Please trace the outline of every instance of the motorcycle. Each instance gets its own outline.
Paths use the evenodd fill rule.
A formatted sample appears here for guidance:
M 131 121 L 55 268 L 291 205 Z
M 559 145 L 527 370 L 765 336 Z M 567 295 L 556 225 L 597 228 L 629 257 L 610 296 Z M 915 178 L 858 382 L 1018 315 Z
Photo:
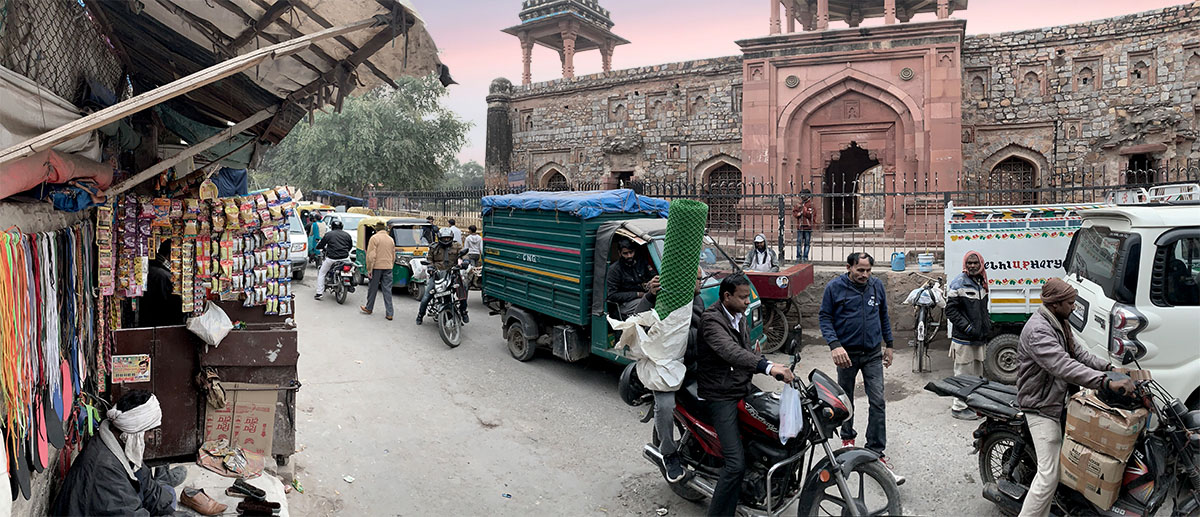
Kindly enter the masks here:
M 354 275 L 354 264 L 348 258 L 336 260 L 331 266 L 326 274 L 324 285 L 325 285 L 324 292 L 333 291 L 335 300 L 339 304 L 344 304 L 348 292 L 355 292 Z
M 445 271 L 440 271 L 435 268 L 429 267 L 429 279 L 426 283 L 426 289 L 433 289 L 433 294 L 428 309 L 437 322 L 440 336 L 444 343 L 451 348 L 460 346 L 462 338 L 462 326 L 466 323 L 460 310 L 461 305 L 459 295 L 464 286 L 461 273 L 462 269 L 461 263 Z M 429 266 L 428 261 L 423 261 L 425 266 Z
M 1186 406 L 1153 380 L 1136 381 L 1136 389 L 1131 399 L 1135 405 L 1148 409 L 1156 426 L 1141 435 L 1125 468 L 1119 497 L 1110 509 L 1098 508 L 1072 488 L 1059 485 L 1054 496 L 1053 511 L 1064 515 L 1098 515 L 1109 516 L 1154 515 L 1171 495 L 1173 500 L 1173 515 L 1200 515 L 1200 410 L 1188 411 Z M 1016 404 L 1016 390 L 1012 387 L 971 376 L 957 376 L 929 383 L 925 389 L 941 396 L 954 396 L 985 417 L 974 433 L 973 447 L 977 453 L 984 497 L 997 505 L 1006 514 L 1017 515 L 1037 469 L 1037 458 L 1023 413 Z
M 837 439 L 837 427 L 854 416 L 849 398 L 836 382 L 821 370 L 810 371 L 807 384 L 798 375 L 791 385 L 799 391 L 803 426 L 800 434 L 782 444 L 779 436 L 780 404 L 779 394 L 757 391 L 738 403 L 738 420 L 745 451 L 746 465 L 738 512 L 747 515 L 779 516 L 799 498 L 798 515 L 901 515 L 902 510 L 898 486 L 891 472 L 879 461 L 881 455 L 864 448 L 846 447 L 835 450 L 829 441 Z M 684 480 L 670 484 L 671 490 L 684 499 L 695 502 L 712 497 L 723 463 L 722 449 L 714 428 L 706 420 L 707 412 L 698 395 L 696 382 L 689 378 L 676 393 L 674 424 L 679 457 L 686 474 Z M 619 392 L 629 405 L 651 404 L 643 422 L 653 419 L 653 396 L 637 379 L 634 363 L 627 366 L 621 377 Z M 665 470 L 659 447 L 661 440 L 656 429 L 651 442 L 643 447 L 643 456 L 661 470 Z M 796 353 L 790 366 L 794 369 L 800 358 Z M 838 468 L 832 467 L 831 458 L 837 461 Z

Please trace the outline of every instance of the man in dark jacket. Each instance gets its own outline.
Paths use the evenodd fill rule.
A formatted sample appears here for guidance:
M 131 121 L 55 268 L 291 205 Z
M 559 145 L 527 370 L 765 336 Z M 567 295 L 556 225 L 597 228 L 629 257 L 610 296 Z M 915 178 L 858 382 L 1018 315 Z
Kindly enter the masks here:
M 618 304 L 621 319 L 626 319 L 653 306 L 655 296 L 660 289 L 659 278 L 645 261 L 639 259 L 635 244 L 627 239 L 622 239 L 617 242 L 619 253 L 619 259 L 610 265 L 606 276 L 607 300 Z
M 794 376 L 786 365 L 775 365 L 752 349 L 745 313 L 750 301 L 750 283 L 744 275 L 738 274 L 724 278 L 720 286 L 718 302 L 704 312 L 702 317 L 697 370 L 699 396 L 707 402 L 711 421 L 721 444 L 724 463 L 710 505 L 708 516 L 733 516 L 738 505 L 745 466 L 745 457 L 738 425 L 738 402 L 750 393 L 752 374 L 760 373 L 783 377 L 789 383 Z
M 142 433 L 161 424 L 161 411 L 155 398 L 147 391 L 135 390 L 128 393 L 118 401 L 110 417 L 101 422 L 98 433 L 86 442 L 82 451 L 72 464 L 53 507 L 52 515 L 75 516 L 119 515 L 137 516 L 171 515 L 177 506 L 177 496 L 172 486 L 154 479 L 149 468 L 142 463 L 138 441 L 143 440 Z
M 847 257 L 847 274 L 836 277 L 829 282 L 824 291 L 819 313 L 819 325 L 824 338 L 830 348 L 833 360 L 838 369 L 838 383 L 853 403 L 857 376 L 861 370 L 869 405 L 866 448 L 881 455 L 880 461 L 891 470 L 891 466 L 884 452 L 886 445 L 886 422 L 883 369 L 891 365 L 893 358 L 893 341 L 887 307 L 886 292 L 881 282 L 870 275 L 874 260 L 868 253 L 856 252 Z M 844 447 L 854 447 L 856 435 L 852 420 L 847 420 L 840 429 Z M 902 483 L 904 478 L 896 475 L 897 483 Z
M 184 321 L 182 310 L 182 300 L 180 295 L 173 294 L 174 286 L 173 274 L 170 268 L 171 261 L 170 256 L 172 241 L 168 238 L 160 244 L 155 258 L 149 261 L 149 267 L 147 273 L 147 283 L 144 295 L 140 298 L 138 308 L 139 314 L 138 327 L 152 327 L 172 325 L 182 325 Z
M 988 284 L 982 255 L 975 251 L 968 251 L 964 257 L 963 271 L 950 282 L 945 311 L 946 316 L 952 325 L 951 340 L 951 355 L 953 359 L 953 370 L 955 375 L 964 375 L 983 376 L 983 364 L 986 341 L 991 329 L 990 315 L 988 311 Z M 964 420 L 974 420 L 979 418 L 978 413 L 968 409 L 966 403 L 956 397 L 952 404 L 952 417 Z
M 1042 286 L 1041 295 L 1042 306 L 1031 316 L 1022 329 L 1018 351 L 1017 402 L 1024 412 L 1037 457 L 1037 472 L 1026 495 L 1020 516 L 1048 516 L 1059 479 L 1059 460 L 1063 434 L 1060 422 L 1070 387 L 1074 385 L 1097 389 L 1106 383 L 1113 389 L 1133 390 L 1134 385 L 1126 375 L 1110 380 L 1106 372 L 1115 370 L 1111 364 L 1091 354 L 1075 343 L 1068 320 L 1073 310 L 1077 291 L 1063 280 L 1052 278 Z
M 324 251 L 324 258 L 318 272 L 315 299 L 321 300 L 325 289 L 325 279 L 328 272 L 336 261 L 348 258 L 354 246 L 353 240 L 348 233 L 343 230 L 343 223 L 338 219 L 334 219 L 330 224 L 331 230 L 321 238 L 316 248 Z

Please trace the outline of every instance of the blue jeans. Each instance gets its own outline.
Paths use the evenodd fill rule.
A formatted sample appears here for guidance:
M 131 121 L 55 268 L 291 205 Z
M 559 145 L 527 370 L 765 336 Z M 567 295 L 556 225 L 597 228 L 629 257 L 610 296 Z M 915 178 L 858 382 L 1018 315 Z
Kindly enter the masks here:
M 861 370 L 866 394 L 869 402 L 869 412 L 866 436 L 866 448 L 883 455 L 886 445 L 886 422 L 883 373 L 883 350 L 881 345 L 869 350 L 847 350 L 851 363 L 850 367 L 837 369 L 837 382 L 850 399 L 852 407 L 854 406 L 856 378 Z M 840 435 L 845 440 L 854 440 L 857 434 L 853 427 L 853 420 L 849 419 L 842 425 Z
M 811 248 L 811 241 L 812 229 L 799 229 L 797 232 L 797 260 L 805 262 L 809 261 L 809 256 Z
M 707 402 L 713 428 L 717 435 L 722 448 L 724 463 L 710 503 L 708 516 L 734 516 L 740 497 L 745 470 L 745 456 L 738 424 L 738 400 Z

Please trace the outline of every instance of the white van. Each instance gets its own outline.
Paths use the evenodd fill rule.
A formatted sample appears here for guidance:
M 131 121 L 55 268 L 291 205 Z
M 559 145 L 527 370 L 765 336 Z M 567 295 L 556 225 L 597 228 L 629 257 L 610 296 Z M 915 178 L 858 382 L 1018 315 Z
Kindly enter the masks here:
M 1083 223 L 1073 238 L 1066 257 L 1066 281 L 1080 291 L 1070 319 L 1076 338 L 1092 352 L 1119 365 L 1126 352 L 1132 352 L 1142 367 L 1151 371 L 1153 377 L 1174 396 L 1184 401 L 1191 410 L 1200 409 L 1200 234 L 1200 184 L 1157 186 L 1148 190 L 1137 189 L 1110 195 L 1111 206 L 1080 211 Z

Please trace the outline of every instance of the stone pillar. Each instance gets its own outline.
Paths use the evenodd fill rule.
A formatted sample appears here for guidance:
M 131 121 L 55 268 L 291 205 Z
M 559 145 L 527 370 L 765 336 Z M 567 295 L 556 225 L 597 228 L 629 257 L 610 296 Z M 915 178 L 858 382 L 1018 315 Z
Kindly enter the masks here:
M 488 106 L 486 132 L 485 165 L 485 185 L 489 187 L 502 187 L 507 185 L 508 174 L 511 170 L 511 163 L 513 148 L 512 129 L 513 131 L 511 101 L 512 85 L 510 81 L 504 78 L 498 78 L 492 81 L 486 101 Z
M 788 3 L 785 4 L 784 14 L 786 19 L 786 25 L 787 33 L 792 33 L 796 32 L 795 24 L 796 18 L 796 13 L 794 0 L 784 0 Z
M 814 29 L 814 14 L 806 1 L 799 7 L 798 16 L 802 29 L 806 31 L 810 31 Z
M 936 13 L 937 19 L 947 19 L 949 16 L 949 0 L 937 0 L 937 4 Z
M 780 4 L 781 0 L 768 0 L 770 4 L 770 23 L 769 34 L 778 34 L 781 32 L 780 15 Z
M 563 44 L 562 60 L 563 66 L 563 79 L 574 79 L 574 74 L 573 59 L 575 52 L 576 33 L 570 30 L 566 30 L 561 33 Z
M 531 84 L 531 69 L 532 51 L 534 43 L 532 38 L 526 32 L 522 32 L 519 37 L 521 42 L 523 66 L 522 83 L 523 85 L 527 85 Z
M 602 45 L 600 49 L 602 60 L 602 71 L 607 74 L 611 71 L 613 52 L 615 48 L 614 42 L 610 39 L 607 39 Z
M 829 0 L 817 0 L 816 26 L 816 30 L 824 30 L 828 29 L 829 21 L 829 6 L 828 4 Z
M 896 0 L 884 0 L 884 12 L 885 24 L 896 24 Z

